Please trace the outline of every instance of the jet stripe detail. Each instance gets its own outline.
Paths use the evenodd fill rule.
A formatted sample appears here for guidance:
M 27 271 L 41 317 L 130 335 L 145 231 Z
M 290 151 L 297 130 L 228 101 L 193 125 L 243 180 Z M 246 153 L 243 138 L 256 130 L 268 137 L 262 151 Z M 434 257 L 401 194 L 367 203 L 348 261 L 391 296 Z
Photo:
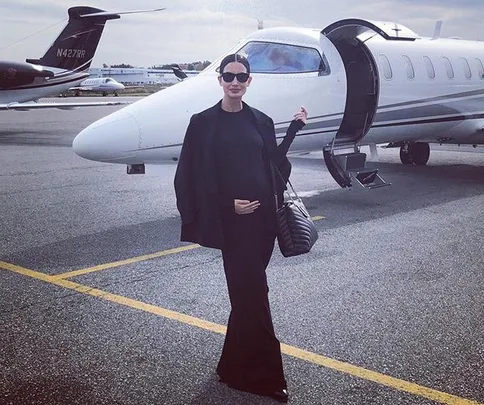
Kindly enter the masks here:
M 465 115 L 455 115 L 449 116 L 418 119 L 400 120 L 392 122 L 389 120 L 387 121 L 379 120 L 380 123 L 376 122 L 370 128 L 380 128 L 401 126 L 416 125 L 434 123 L 440 123 L 456 121 L 461 121 L 484 118 L 484 113 L 475 113 L 477 114 Z M 339 130 L 339 126 L 334 126 L 334 120 L 328 122 L 320 121 L 309 124 L 305 127 L 306 129 L 296 135 L 297 138 L 305 136 L 336 132 Z M 136 152 L 148 150 L 164 149 L 169 148 L 181 147 L 183 143 L 176 143 L 178 144 L 156 146 L 147 148 L 143 148 L 126 151 L 129 152 Z M 276 139 L 280 139 L 284 138 L 287 127 L 283 128 L 279 128 L 276 133 Z M 333 124 L 332 126 L 323 124 Z M 305 132 L 308 130 L 313 130 L 310 132 Z
M 340 116 L 338 117 L 342 120 L 344 113 L 340 112 L 341 113 L 334 113 L 325 115 L 317 116 L 312 117 L 308 118 L 308 123 L 313 123 L 311 122 L 317 119 L 318 119 L 334 117 Z M 276 123 L 275 124 L 276 128 L 277 127 L 281 125 L 289 125 L 292 120 L 288 121 L 284 121 Z
M 391 104 L 383 106 L 378 106 L 377 113 L 375 120 L 379 120 L 379 118 L 383 113 L 387 114 L 391 112 L 384 112 L 381 110 L 388 110 L 394 108 L 405 106 L 419 108 L 423 108 L 427 107 L 432 108 L 442 108 L 442 103 L 428 106 L 418 106 L 421 104 L 429 103 L 437 101 L 448 102 L 456 101 L 456 99 L 470 100 L 473 98 L 484 95 L 484 90 L 476 90 L 467 92 L 457 93 L 449 95 L 435 97 L 413 101 Z M 338 117 L 342 119 L 345 113 L 336 113 L 312 117 L 308 119 L 308 125 L 316 125 L 321 122 L 313 122 L 317 120 L 334 117 Z M 290 124 L 291 121 L 282 121 L 275 124 L 278 133 L 287 130 L 287 127 L 279 128 L 281 126 Z M 408 114 L 411 108 L 409 108 L 402 110 L 400 109 L 395 111 L 403 113 Z M 332 121 L 340 121 L 340 119 L 336 119 Z
M 465 115 L 451 116 L 440 118 L 432 118 L 419 120 L 407 121 L 402 121 L 390 123 L 372 125 L 372 128 L 376 128 L 391 127 L 399 126 L 414 125 L 425 124 L 446 122 L 459 121 L 484 118 L 484 113 L 479 113 L 481 114 Z
M 73 70 L 66 70 L 66 71 L 55 74 L 54 78 L 61 77 L 75 73 L 84 74 L 82 73 L 88 74 L 88 72 L 86 72 L 87 67 L 92 63 L 93 58 L 92 58 L 86 62 Z M 47 70 L 51 69 L 50 68 L 46 66 L 42 66 Z
M 337 132 L 339 128 L 335 128 L 323 129 L 310 132 L 299 133 L 295 136 L 298 137 L 303 137 L 309 135 L 317 135 L 326 133 Z M 285 135 L 285 133 L 280 136 L 276 136 L 276 139 L 283 139 Z
M 78 32 L 71 35 L 67 37 L 58 40 L 60 41 L 64 41 L 68 39 L 74 38 L 77 39 L 77 37 L 85 34 L 98 31 L 98 28 L 95 28 L 81 32 Z M 104 24 L 103 25 L 104 27 Z
M 480 89 L 482 90 L 477 90 L 459 93 L 449 94 L 450 95 L 439 96 L 423 99 L 415 101 L 415 100 L 411 101 L 392 104 L 387 105 L 378 107 L 378 110 L 387 109 L 398 107 L 415 105 L 432 102 L 436 101 L 451 100 L 457 98 L 462 98 L 474 96 L 479 95 L 484 95 L 484 90 Z
M 65 84 L 82 80 L 82 78 L 77 77 L 71 79 L 54 82 L 30 86 L 21 87 L 8 89 L 7 91 L 13 91 L 31 89 L 37 88 L 35 89 L 49 87 Z

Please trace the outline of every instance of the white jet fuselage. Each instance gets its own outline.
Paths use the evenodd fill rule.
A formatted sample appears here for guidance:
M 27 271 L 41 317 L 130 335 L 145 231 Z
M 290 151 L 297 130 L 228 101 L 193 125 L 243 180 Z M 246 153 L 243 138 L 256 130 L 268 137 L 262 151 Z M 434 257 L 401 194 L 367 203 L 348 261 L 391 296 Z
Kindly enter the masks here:
M 325 72 L 318 71 L 295 73 L 276 72 L 264 73 L 252 72 L 253 79 L 244 99 L 250 105 L 261 110 L 273 118 L 278 138 L 283 137 L 294 112 L 304 105 L 309 112 L 308 124 L 298 134 L 290 150 L 294 152 L 320 150 L 328 145 L 355 146 L 373 143 L 413 141 L 484 144 L 484 69 L 480 58 L 484 56 L 484 43 L 449 39 L 388 40 L 375 33 L 365 33 L 351 40 L 324 34 L 318 29 L 284 28 L 259 30 L 243 40 L 196 77 L 189 79 L 128 106 L 90 125 L 75 138 L 73 146 L 77 154 L 91 160 L 129 164 L 158 163 L 177 159 L 191 115 L 214 105 L 222 96 L 216 69 L 223 56 L 240 50 L 250 43 L 286 44 L 317 50 L 328 66 Z

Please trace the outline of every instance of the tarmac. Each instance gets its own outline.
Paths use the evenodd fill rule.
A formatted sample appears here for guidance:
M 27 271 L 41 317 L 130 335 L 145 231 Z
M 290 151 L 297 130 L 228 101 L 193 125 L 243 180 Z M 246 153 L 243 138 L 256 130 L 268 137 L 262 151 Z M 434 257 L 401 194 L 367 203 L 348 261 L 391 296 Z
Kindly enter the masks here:
M 230 307 L 220 251 L 179 242 L 180 222 L 173 189 L 175 163 L 147 167 L 146 175 L 127 175 L 125 166 L 87 161 L 75 155 L 70 146 L 76 134 L 90 123 L 121 107 L 91 107 L 68 111 L 0 112 L 0 405 L 60 404 L 105 405 L 177 405 L 276 404 L 274 400 L 230 389 L 218 381 L 215 370 L 221 351 Z M 285 259 L 276 248 L 268 270 L 271 307 L 276 334 L 281 342 L 291 404 L 357 405 L 434 404 L 472 405 L 484 404 L 484 156 L 481 149 L 433 146 L 430 161 L 425 168 L 400 164 L 398 150 L 378 148 L 379 158 L 370 162 L 392 186 L 375 189 L 340 189 L 328 173 L 320 153 L 292 156 L 293 172 L 291 180 L 315 220 L 320 238 L 308 255 Z

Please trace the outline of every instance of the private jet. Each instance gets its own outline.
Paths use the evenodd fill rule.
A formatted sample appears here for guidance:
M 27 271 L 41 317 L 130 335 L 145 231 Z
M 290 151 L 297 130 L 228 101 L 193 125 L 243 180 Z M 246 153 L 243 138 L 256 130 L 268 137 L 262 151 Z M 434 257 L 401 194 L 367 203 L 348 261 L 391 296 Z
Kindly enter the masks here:
M 118 92 L 125 89 L 124 84 L 120 83 L 113 78 L 108 77 L 106 78 L 91 78 L 87 79 L 82 82 L 77 86 L 69 88 L 68 91 L 74 91 L 76 96 L 78 96 L 83 92 L 87 92 L 102 93 L 103 96 L 107 96 L 111 92 L 116 96 L 118 96 Z
M 23 111 L 35 109 L 53 108 L 68 109 L 88 106 L 113 105 L 126 104 L 118 102 L 62 103 L 40 103 L 32 102 L 40 98 L 60 94 L 84 81 L 89 75 L 87 71 L 91 64 L 105 25 L 106 21 L 120 18 L 121 14 L 161 11 L 162 9 L 115 12 L 108 12 L 92 7 L 78 6 L 69 8 L 68 12 L 69 18 L 66 26 L 42 58 L 38 59 L 27 59 L 25 63 L 0 61 L 0 110 L 18 110 Z
M 366 154 L 359 149 L 364 145 L 386 144 L 400 149 L 400 158 L 403 164 L 426 165 L 430 155 L 429 143 L 482 145 L 484 141 L 484 42 L 442 38 L 438 35 L 424 39 L 405 26 L 391 22 L 377 22 L 359 19 L 344 19 L 331 24 L 324 29 L 276 28 L 258 30 L 244 39 L 196 76 L 136 102 L 93 123 L 78 134 L 73 143 L 73 149 L 80 156 L 94 161 L 127 164 L 129 173 L 145 173 L 145 164 L 155 164 L 178 159 L 185 132 L 192 114 L 202 111 L 221 99 L 222 93 L 217 79 L 220 60 L 228 54 L 237 52 L 247 57 L 251 65 L 252 83 L 245 97 L 247 103 L 263 111 L 273 118 L 278 139 L 283 137 L 294 112 L 304 105 L 310 113 L 307 125 L 298 134 L 290 150 L 295 153 L 322 151 L 329 172 L 341 187 L 346 188 L 356 185 L 373 188 L 389 185 L 376 170 L 366 168 Z

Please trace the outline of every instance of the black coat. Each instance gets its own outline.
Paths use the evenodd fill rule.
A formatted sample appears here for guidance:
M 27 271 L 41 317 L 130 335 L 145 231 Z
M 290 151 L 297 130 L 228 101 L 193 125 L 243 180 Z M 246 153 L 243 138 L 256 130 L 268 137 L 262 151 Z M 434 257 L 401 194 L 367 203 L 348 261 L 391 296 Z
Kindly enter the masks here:
M 214 142 L 221 109 L 221 101 L 212 107 L 192 116 L 184 140 L 174 180 L 178 209 L 182 219 L 181 241 L 194 242 L 206 247 L 222 249 L 224 243 L 221 215 L 221 197 L 218 190 L 215 162 L 215 153 Z M 286 155 L 298 129 L 305 125 L 300 121 L 292 122 L 282 143 L 278 146 L 276 142 L 274 123 L 271 118 L 260 111 L 244 103 L 244 108 L 248 108 L 259 132 L 263 139 L 266 158 L 272 160 L 281 174 L 275 176 L 276 189 L 280 202 L 291 171 L 291 165 Z

